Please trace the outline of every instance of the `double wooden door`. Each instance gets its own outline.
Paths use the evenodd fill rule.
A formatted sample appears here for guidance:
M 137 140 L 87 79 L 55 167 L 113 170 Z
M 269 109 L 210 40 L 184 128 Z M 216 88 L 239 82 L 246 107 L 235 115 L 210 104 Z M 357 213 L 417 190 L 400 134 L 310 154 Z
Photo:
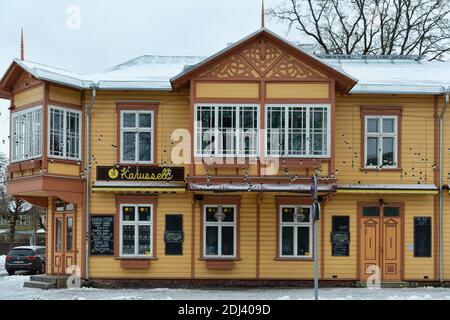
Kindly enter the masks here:
M 379 280 L 392 281 L 400 281 L 403 267 L 402 250 L 403 246 L 402 239 L 402 208 L 399 204 L 398 206 L 364 206 L 360 208 L 359 242 L 360 270 L 360 280 L 366 280 L 372 276 L 379 276 Z
M 54 218 L 53 230 L 54 236 L 54 249 L 53 270 L 55 274 L 69 274 L 68 268 L 71 266 L 76 264 L 75 259 L 75 234 L 74 230 L 75 222 L 75 214 L 71 211 L 66 213 L 55 213 Z

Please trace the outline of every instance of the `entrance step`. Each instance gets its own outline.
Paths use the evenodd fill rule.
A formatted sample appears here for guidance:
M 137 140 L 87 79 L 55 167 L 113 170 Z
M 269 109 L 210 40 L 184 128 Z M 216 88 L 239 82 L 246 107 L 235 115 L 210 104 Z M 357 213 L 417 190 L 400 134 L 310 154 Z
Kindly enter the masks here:
M 28 288 L 35 288 L 47 290 L 48 289 L 52 289 L 56 288 L 56 285 L 51 283 L 46 282 L 34 281 L 26 281 L 25 283 L 24 281 L 23 287 Z
M 409 282 L 401 281 L 381 281 L 380 286 L 381 284 L 381 288 L 407 288 L 410 286 Z M 357 287 L 360 288 L 366 288 L 367 286 L 367 282 L 365 281 L 358 281 L 357 283 Z
M 67 288 L 67 280 L 69 276 L 62 275 L 56 276 L 58 275 L 34 275 L 30 276 L 30 281 L 24 283 L 24 287 L 29 287 L 46 289 L 55 288 Z

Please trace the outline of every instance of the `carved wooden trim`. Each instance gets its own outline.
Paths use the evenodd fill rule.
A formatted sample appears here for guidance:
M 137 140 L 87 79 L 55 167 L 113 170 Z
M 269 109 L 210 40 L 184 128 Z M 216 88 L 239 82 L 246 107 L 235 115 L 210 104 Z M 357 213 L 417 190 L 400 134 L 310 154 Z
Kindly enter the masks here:
M 309 79 L 314 78 L 314 79 L 327 77 L 291 56 L 287 55 L 276 64 L 270 72 L 266 76 L 267 79 Z
M 244 58 L 239 55 L 234 55 L 219 64 L 213 68 L 202 74 L 200 77 L 208 77 L 223 79 L 243 78 L 250 79 L 255 79 L 259 77 L 258 73 L 246 62 Z
M 244 49 L 241 54 L 244 58 L 252 64 L 262 76 L 266 74 L 273 66 L 282 55 L 283 53 L 279 48 L 274 45 L 263 38 L 258 41 L 251 44 Z
M 22 72 L 22 73 L 17 80 L 13 88 L 14 93 L 15 92 L 23 90 L 36 85 L 40 84 L 41 82 L 35 78 L 30 74 L 27 72 Z

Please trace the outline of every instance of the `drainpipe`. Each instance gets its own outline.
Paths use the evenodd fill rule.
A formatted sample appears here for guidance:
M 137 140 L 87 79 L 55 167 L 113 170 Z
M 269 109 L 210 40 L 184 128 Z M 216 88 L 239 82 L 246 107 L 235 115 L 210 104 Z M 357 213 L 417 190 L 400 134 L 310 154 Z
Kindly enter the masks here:
M 440 283 L 442 287 L 444 285 L 443 270 L 443 135 L 444 115 L 449 104 L 449 100 L 450 88 L 448 88 L 443 90 L 445 94 L 445 102 L 440 114 L 439 121 L 439 271 Z
M 86 184 L 85 219 L 85 224 L 86 228 L 85 239 L 85 276 L 86 284 L 89 280 L 89 240 L 90 226 L 89 222 L 90 200 L 90 176 L 91 172 L 90 157 L 90 117 L 92 109 L 96 99 L 97 93 L 97 88 L 95 84 L 92 84 L 92 96 L 90 102 L 86 111 L 85 126 L 85 142 L 85 158 L 86 174 L 85 178 L 86 180 Z

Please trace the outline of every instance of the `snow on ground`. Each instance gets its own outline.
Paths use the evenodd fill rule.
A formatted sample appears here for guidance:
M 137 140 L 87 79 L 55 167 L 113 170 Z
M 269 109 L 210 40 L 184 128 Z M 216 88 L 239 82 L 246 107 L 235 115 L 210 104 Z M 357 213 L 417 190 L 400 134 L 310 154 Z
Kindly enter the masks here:
M 97 289 L 93 288 L 46 290 L 27 288 L 23 288 L 23 282 L 29 280 L 29 276 L 25 275 L 8 276 L 0 273 L 0 299 L 13 300 L 186 300 L 214 300 L 218 299 L 231 300 L 305 300 L 313 299 L 313 289 L 269 289 L 265 288 L 251 289 L 170 289 L 165 288 L 155 289 Z M 450 300 L 450 289 L 434 288 L 425 288 L 389 289 L 370 289 L 340 288 L 320 289 L 319 299 L 356 300 L 369 300 L 373 299 L 382 300 Z
M 4 269 L 5 261 L 6 256 L 4 255 L 0 255 L 0 270 Z

